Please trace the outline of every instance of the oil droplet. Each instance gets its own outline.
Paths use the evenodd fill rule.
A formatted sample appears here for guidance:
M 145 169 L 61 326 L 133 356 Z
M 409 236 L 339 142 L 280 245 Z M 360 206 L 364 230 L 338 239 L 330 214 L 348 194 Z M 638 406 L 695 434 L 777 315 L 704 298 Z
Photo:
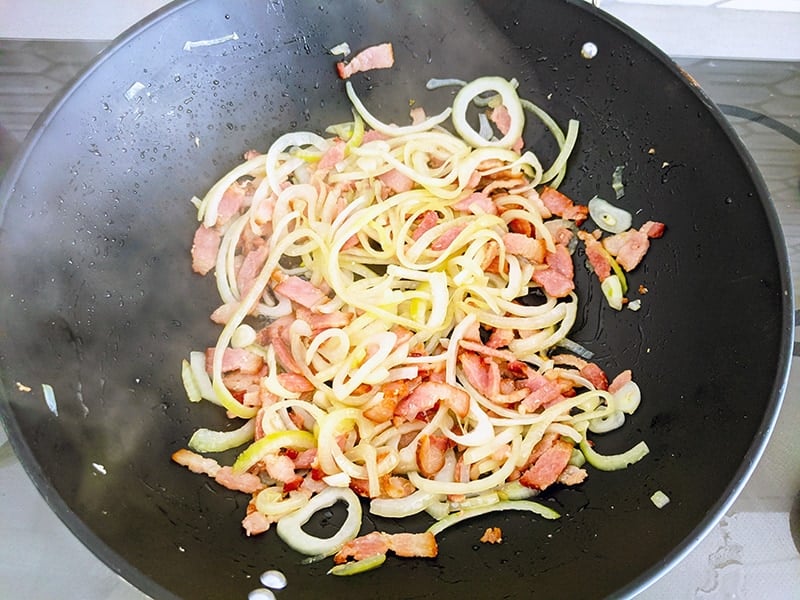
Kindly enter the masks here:
M 597 45 L 592 42 L 587 42 L 582 45 L 581 51 L 581 56 L 586 59 L 591 59 L 595 57 L 598 53 L 598 49 Z
M 275 596 L 273 592 L 268 589 L 264 588 L 259 588 L 251 591 L 248 595 L 248 600 L 275 600 Z
M 261 583 L 265 586 L 274 589 L 282 589 L 286 587 L 287 583 L 286 577 L 280 570 L 268 570 L 261 574 L 260 579 Z

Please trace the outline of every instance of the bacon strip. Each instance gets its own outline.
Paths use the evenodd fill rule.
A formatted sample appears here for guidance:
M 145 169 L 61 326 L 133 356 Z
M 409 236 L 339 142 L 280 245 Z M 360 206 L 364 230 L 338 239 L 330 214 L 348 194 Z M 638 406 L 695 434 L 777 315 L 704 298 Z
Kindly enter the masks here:
M 216 264 L 216 260 L 221 240 L 221 235 L 216 229 L 208 228 L 202 225 L 195 232 L 191 250 L 193 271 L 202 275 L 207 274 Z
M 385 43 L 366 48 L 357 54 L 348 62 L 338 62 L 336 66 L 338 74 L 341 79 L 347 79 L 356 73 L 376 69 L 383 69 L 392 67 L 394 63 L 394 57 L 392 43 Z
M 172 460 L 177 463 L 188 468 L 191 472 L 208 475 L 223 486 L 234 491 L 241 491 L 247 493 L 255 493 L 265 487 L 259 477 L 251 473 L 234 473 L 231 467 L 222 467 L 214 460 L 203 456 L 186 449 L 181 449 L 172 454 Z
M 354 539 L 346 543 L 340 551 L 334 556 L 334 562 L 338 564 L 346 562 L 351 558 L 357 561 L 379 555 L 384 555 L 390 550 L 398 556 L 405 557 L 417 557 L 432 558 L 438 556 L 438 547 L 434 536 L 431 532 L 415 533 L 405 533 L 389 534 L 376 531 Z

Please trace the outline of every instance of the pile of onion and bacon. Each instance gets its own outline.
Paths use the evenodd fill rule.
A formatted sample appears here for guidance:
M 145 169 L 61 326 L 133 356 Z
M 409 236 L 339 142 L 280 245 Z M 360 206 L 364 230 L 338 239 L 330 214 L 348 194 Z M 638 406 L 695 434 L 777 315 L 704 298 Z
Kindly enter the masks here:
M 611 307 L 621 309 L 626 302 L 625 273 L 636 267 L 664 226 L 652 221 L 632 229 L 630 213 L 595 199 L 590 216 L 600 229 L 581 229 L 591 210 L 557 191 L 578 133 L 578 122 L 570 121 L 566 131 L 537 106 L 517 96 L 516 82 L 494 76 L 469 81 L 445 80 L 428 83 L 457 87 L 452 106 L 433 117 L 413 108 L 410 125 L 385 124 L 368 111 L 348 80 L 345 90 L 353 105 L 353 120 L 328 127 L 326 138 L 311 132 L 290 132 L 276 139 L 265 154 L 252 151 L 195 203 L 201 223 L 192 242 L 192 266 L 201 276 L 213 272 L 222 303 L 210 318 L 223 327 L 214 347 L 194 352 L 183 362 L 182 377 L 190 400 L 217 403 L 236 424 L 227 431 L 199 429 L 172 460 L 229 488 L 252 495 L 242 524 L 248 536 L 274 529 L 290 547 L 313 558 L 334 555 L 334 574 L 350 574 L 381 565 L 390 550 L 398 556 L 436 557 L 436 535 L 456 522 L 493 511 L 522 510 L 557 519 L 556 511 L 530 499 L 551 486 L 580 484 L 587 475 L 585 462 L 601 470 L 622 469 L 649 452 L 643 441 L 619 456 L 598 455 L 586 435 L 617 429 L 640 403 L 640 391 L 627 370 L 609 378 L 586 349 L 567 338 L 577 313 L 572 254 L 580 243 Z M 361 498 L 369 500 L 370 513 L 395 519 L 427 511 L 435 520 L 427 532 L 361 534 Z M 522 140 L 526 112 L 543 121 L 559 144 L 560 152 L 546 169 Z M 324 539 L 309 534 L 302 527 L 317 511 L 339 502 L 347 505 L 347 517 L 335 535 Z M 340 76 L 393 65 L 391 44 L 371 47 L 339 66 Z M 205 455 L 244 446 L 233 465 L 223 466 Z M 498 543 L 502 532 L 493 527 L 484 538 Z M 478 129 L 467 119 L 477 108 Z M 455 134 L 441 125 L 449 119 Z

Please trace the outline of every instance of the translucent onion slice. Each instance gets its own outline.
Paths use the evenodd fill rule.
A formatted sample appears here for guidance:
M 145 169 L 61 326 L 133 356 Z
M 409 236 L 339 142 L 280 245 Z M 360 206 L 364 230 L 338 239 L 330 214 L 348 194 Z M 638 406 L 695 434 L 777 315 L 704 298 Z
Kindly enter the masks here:
M 379 516 L 389 518 L 401 518 L 416 514 L 424 510 L 441 496 L 422 491 L 418 490 L 407 496 L 402 498 L 375 498 L 370 501 L 370 513 Z
M 531 512 L 547 519 L 556 519 L 560 517 L 560 514 L 554 510 L 544 505 L 537 502 L 525 500 L 508 500 L 489 505 L 461 511 L 451 514 L 433 524 L 427 531 L 437 535 L 446 529 L 465 520 L 486 514 L 491 512 L 512 510 L 525 511 Z
M 338 552 L 345 543 L 354 539 L 358 534 L 361 524 L 362 511 L 360 501 L 354 492 L 348 488 L 340 488 L 328 487 L 313 497 L 301 508 L 294 512 L 284 516 L 278 521 L 276 529 L 278 536 L 290 547 L 296 551 L 309 556 L 328 556 Z M 319 510 L 333 506 L 340 501 L 344 502 L 347 506 L 347 517 L 338 532 L 329 538 L 320 538 L 309 534 L 302 528 L 313 516 Z
M 621 233 L 629 229 L 632 224 L 632 216 L 630 212 L 615 206 L 600 197 L 596 196 L 589 200 L 588 205 L 589 214 L 592 219 L 601 229 L 614 234 Z
M 454 100 L 452 119 L 453 125 L 460 136 L 473 147 L 490 147 L 511 148 L 522 136 L 525 121 L 524 112 L 515 88 L 509 81 L 501 77 L 481 77 L 467 84 L 460 89 Z M 498 140 L 488 140 L 482 137 L 467 121 L 466 113 L 473 99 L 477 96 L 488 91 L 497 91 L 509 114 L 511 122 L 509 129 L 505 135 Z
M 386 554 L 378 554 L 356 561 L 352 561 L 337 565 L 331 568 L 327 573 L 328 574 L 339 576 L 348 576 L 357 574 L 374 569 L 382 565 L 386 560 Z
M 276 453 L 282 448 L 290 448 L 298 450 L 306 450 L 312 448 L 316 445 L 316 440 L 310 432 L 302 430 L 287 430 L 272 433 L 264 436 L 252 444 L 239 455 L 232 466 L 233 471 L 239 473 L 245 472 L 262 459 L 268 454 Z
M 385 135 L 393 137 L 408 134 L 425 132 L 446 120 L 450 115 L 453 110 L 449 107 L 437 115 L 429 118 L 422 122 L 415 125 L 403 126 L 390 125 L 383 122 L 369 112 L 356 93 L 351 82 L 347 81 L 345 85 L 347 94 L 356 110 L 367 124 L 375 130 Z
M 243 445 L 253 439 L 255 430 L 255 419 L 250 419 L 243 425 L 237 429 L 229 431 L 216 431 L 203 428 L 199 429 L 193 434 L 188 443 L 189 448 L 197 452 L 203 453 L 212 452 L 220 452 Z
M 624 425 L 625 419 L 625 415 L 620 409 L 607 416 L 595 418 L 590 420 L 588 429 L 594 433 L 606 433 L 619 428 Z
M 601 282 L 601 289 L 609 306 L 616 310 L 621 310 L 623 303 L 623 293 L 620 280 L 617 275 L 611 275 Z
M 643 440 L 625 452 L 614 455 L 602 455 L 596 452 L 588 442 L 585 437 L 580 443 L 580 448 L 589 464 L 600 470 L 607 471 L 621 470 L 639 461 L 649 453 L 649 448 Z
M 629 381 L 614 393 L 614 398 L 618 409 L 623 412 L 629 414 L 633 414 L 638 407 L 641 401 L 641 391 L 637 384 L 633 381 Z

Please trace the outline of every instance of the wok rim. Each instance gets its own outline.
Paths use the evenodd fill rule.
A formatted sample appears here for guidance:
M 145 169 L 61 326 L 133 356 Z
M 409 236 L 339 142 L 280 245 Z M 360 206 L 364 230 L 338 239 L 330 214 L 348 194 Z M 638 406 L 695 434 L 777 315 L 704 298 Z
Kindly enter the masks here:
M 732 480 L 696 527 L 658 563 L 652 566 L 615 593 L 614 597 L 631 598 L 644 591 L 681 562 L 710 532 L 734 503 L 759 464 L 778 419 L 788 385 L 795 334 L 795 302 L 789 257 L 784 235 L 772 197 L 754 159 L 719 108 L 698 84 L 670 57 L 630 26 L 611 15 L 582 0 L 567 0 L 568 4 L 578 7 L 592 17 L 617 30 L 661 63 L 697 97 L 743 162 L 758 194 L 778 261 L 781 296 L 781 336 L 776 374 L 760 425 Z M 49 507 L 79 541 L 111 570 L 144 593 L 155 598 L 180 598 L 144 574 L 98 536 L 67 504 L 47 477 L 36 459 L 15 418 L 5 390 L 0 387 L 0 416 L 10 444 L 28 476 Z M 98 68 L 139 35 L 197 0 L 174 0 L 131 26 L 114 39 L 57 93 L 37 119 L 21 144 L 0 184 L 0 226 L 4 220 L 6 208 L 20 176 L 41 136 L 78 89 Z

